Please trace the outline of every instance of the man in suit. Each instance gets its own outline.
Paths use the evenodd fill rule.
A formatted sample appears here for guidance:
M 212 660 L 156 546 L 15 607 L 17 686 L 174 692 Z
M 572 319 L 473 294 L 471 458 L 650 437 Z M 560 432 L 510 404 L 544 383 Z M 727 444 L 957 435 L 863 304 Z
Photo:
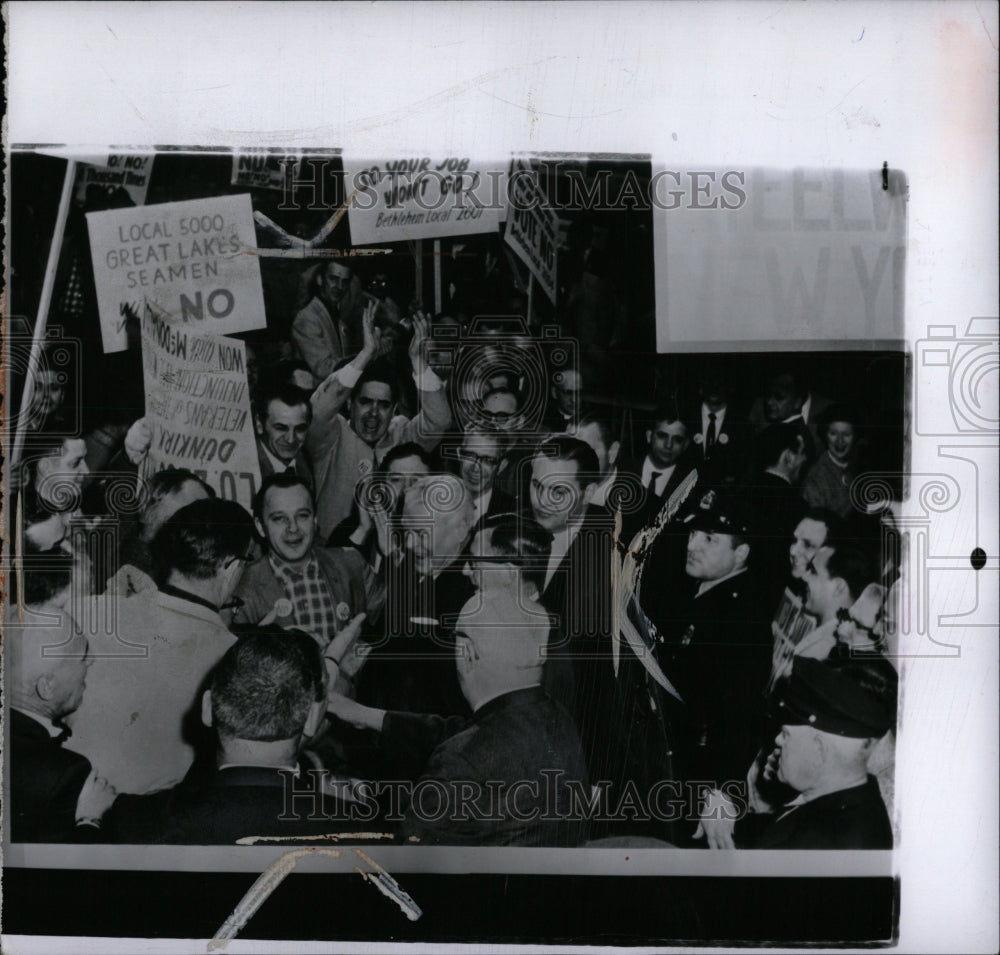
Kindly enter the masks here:
M 623 547 L 627 547 L 637 532 L 653 518 L 665 499 L 641 483 L 642 464 L 632 459 L 619 458 L 620 444 L 608 416 L 594 409 L 585 409 L 577 421 L 566 428 L 566 434 L 584 441 L 592 448 L 597 456 L 601 478 L 593 490 L 592 505 L 605 508 L 613 514 L 621 512 L 622 527 L 619 540 Z
M 769 382 L 764 396 L 758 398 L 750 412 L 750 422 L 758 433 L 773 423 L 795 423 L 807 436 L 807 452 L 810 463 L 824 445 L 819 429 L 819 421 L 832 403 L 831 399 L 812 390 L 799 372 L 792 368 L 782 368 Z
M 106 624 L 90 631 L 95 660 L 89 676 L 89 691 L 73 720 L 72 748 L 92 760 L 120 792 L 143 793 L 172 784 L 185 775 L 194 760 L 198 741 L 197 723 L 190 720 L 204 679 L 235 639 L 222 618 L 246 566 L 252 561 L 253 525 L 250 515 L 236 502 L 208 498 L 182 507 L 163 525 L 151 544 L 154 564 L 158 569 L 156 589 L 145 590 L 128 597 L 108 596 L 94 605 Z
M 775 740 L 776 749 L 769 762 L 769 771 L 798 795 L 779 812 L 747 816 L 736 825 L 735 845 L 757 849 L 892 849 L 893 832 L 876 779 L 868 773 L 867 759 L 877 741 L 895 727 L 898 679 L 895 670 L 885 658 L 872 656 L 835 662 L 796 658 L 790 677 L 778 694 L 774 713 L 782 728 Z M 728 848 L 734 843 L 731 838 L 717 843 Z
M 420 314 L 414 318 L 414 333 L 409 353 L 421 407 L 420 411 L 412 420 L 396 414 L 396 387 L 394 379 L 384 366 L 372 361 L 378 352 L 380 336 L 374 327 L 375 303 L 364 313 L 364 347 L 354 359 L 329 376 L 312 395 L 313 417 L 306 440 L 306 447 L 314 470 L 318 521 L 321 539 L 328 540 L 332 532 L 351 513 L 357 482 L 372 473 L 390 448 L 412 440 L 428 451 L 434 451 L 452 424 L 451 411 L 442 382 L 426 362 L 425 348 L 430 324 Z
M 366 707 L 331 693 L 331 712 L 357 728 L 377 731 L 384 764 L 391 769 L 391 778 L 417 779 L 401 825 L 400 837 L 426 844 L 473 845 L 574 846 L 586 838 L 586 823 L 578 817 L 578 808 L 590 798 L 580 739 L 566 710 L 546 694 L 542 686 L 548 623 L 511 589 L 490 587 L 468 600 L 457 620 L 455 646 L 451 663 L 472 717 L 445 718 Z
M 92 663 L 87 639 L 64 613 L 60 622 L 48 625 L 21 625 L 16 614 L 10 613 L 5 623 L 4 646 L 7 675 L 6 687 L 10 709 L 10 762 L 8 770 L 10 801 L 7 806 L 12 842 L 92 841 L 97 838 L 102 816 L 115 798 L 115 789 L 95 773 L 87 759 L 62 747 L 70 732 L 62 722 L 81 705 L 85 689 L 88 669 Z
M 551 696 L 570 710 L 579 730 L 591 779 L 599 779 L 610 748 L 605 733 L 613 685 L 611 656 L 612 598 L 612 516 L 606 509 L 592 506 L 592 495 L 601 475 L 597 456 L 586 442 L 564 435 L 556 435 L 539 444 L 532 459 L 530 501 L 533 518 L 552 537 L 541 602 L 554 618 L 549 637 L 544 686 Z
M 642 485 L 648 492 L 651 506 L 654 510 L 666 500 L 692 468 L 693 462 L 689 451 L 691 443 L 687 425 L 672 408 L 664 408 L 654 412 L 650 428 L 645 432 L 647 451 L 642 461 L 622 461 L 622 467 L 631 469 L 638 474 Z
M 354 277 L 350 267 L 335 260 L 321 264 L 313 276 L 314 294 L 310 301 L 295 317 L 292 327 L 292 339 L 301 358 L 305 360 L 316 379 L 321 381 L 329 376 L 343 359 L 352 354 L 351 330 L 346 317 L 354 308 L 354 301 L 361 288 L 353 289 Z
M 481 523 L 487 516 L 514 511 L 516 504 L 515 499 L 497 486 L 497 480 L 507 468 L 507 438 L 502 432 L 473 427 L 463 433 L 461 444 L 455 452 L 458 459 L 458 474 L 471 498 L 477 522 Z
M 311 790 L 297 762 L 302 745 L 317 732 L 326 711 L 326 676 L 316 643 L 300 631 L 270 632 L 262 630 L 246 636 L 227 651 L 213 671 L 210 685 L 201 698 L 201 720 L 216 733 L 215 769 L 204 778 L 189 778 L 173 788 L 149 795 L 121 797 L 106 822 L 109 833 L 116 843 L 234 844 L 240 838 L 273 836 L 307 839 L 331 832 L 355 831 L 361 827 L 361 819 L 352 819 L 349 807 L 323 792 L 313 776 Z
M 757 443 L 758 457 L 763 467 L 747 490 L 756 528 L 755 571 L 767 600 L 777 607 L 788 576 L 789 558 L 789 544 L 794 529 L 805 514 L 806 506 L 800 492 L 799 479 L 806 457 L 805 439 L 799 428 L 792 424 L 783 423 L 771 426 L 759 435 Z
M 698 387 L 699 402 L 690 412 L 689 434 L 692 444 L 693 465 L 697 468 L 703 483 L 713 485 L 741 482 L 752 472 L 752 430 L 748 422 L 742 420 L 731 404 L 731 375 L 723 364 L 712 360 L 703 367 Z
M 392 535 L 397 545 L 385 562 L 386 602 L 382 636 L 369 657 L 358 687 L 358 699 L 373 706 L 424 713 L 467 714 L 467 705 L 458 686 L 453 664 L 455 622 L 459 612 L 474 590 L 464 571 L 468 545 L 477 524 L 471 498 L 462 482 L 454 475 L 437 473 L 415 481 L 404 493 L 398 530 Z
M 307 435 L 312 416 L 312 408 L 307 393 L 293 385 L 277 383 L 267 388 L 254 400 L 254 426 L 257 437 L 258 460 L 262 479 L 276 473 L 289 473 L 296 474 L 310 484 L 312 480 L 312 471 L 304 450 Z
M 241 603 L 234 614 L 234 622 L 258 623 L 269 616 L 280 627 L 295 627 L 311 635 L 325 647 L 348 622 L 362 612 L 372 620 L 381 612 L 384 590 L 358 550 L 354 548 L 325 548 L 316 546 L 316 515 L 312 492 L 303 479 L 293 474 L 276 474 L 265 479 L 254 500 L 254 521 L 257 532 L 267 545 L 267 552 L 248 567 L 234 595 Z

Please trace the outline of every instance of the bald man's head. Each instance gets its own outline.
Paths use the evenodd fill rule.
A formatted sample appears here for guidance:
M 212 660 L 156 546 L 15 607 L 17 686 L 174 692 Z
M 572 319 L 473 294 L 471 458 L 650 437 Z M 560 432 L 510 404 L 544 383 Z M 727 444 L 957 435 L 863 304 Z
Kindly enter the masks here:
M 541 605 L 526 601 L 514 592 L 495 591 L 486 593 L 480 592 L 463 606 L 456 625 L 456 663 L 459 681 L 465 696 L 473 710 L 494 698 L 510 691 L 540 684 L 549 630 L 549 620 Z
M 12 707 L 44 716 L 53 721 L 59 720 L 75 711 L 81 704 L 86 683 L 86 674 L 92 660 L 86 637 L 76 629 L 69 617 L 65 615 L 63 623 L 49 627 L 22 627 L 14 620 L 8 620 L 4 637 L 4 651 L 7 663 L 8 688 Z

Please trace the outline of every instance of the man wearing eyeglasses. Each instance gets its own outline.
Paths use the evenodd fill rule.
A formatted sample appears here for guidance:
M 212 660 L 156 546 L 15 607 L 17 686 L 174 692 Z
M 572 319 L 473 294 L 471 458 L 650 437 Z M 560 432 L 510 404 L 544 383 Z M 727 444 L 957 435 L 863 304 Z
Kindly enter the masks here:
M 198 717 L 193 710 L 200 685 L 235 639 L 222 618 L 253 554 L 253 525 L 250 515 L 236 502 L 205 498 L 179 509 L 158 531 L 151 544 L 159 589 L 141 591 L 127 598 L 107 597 L 103 611 L 110 626 L 91 629 L 90 635 L 94 663 L 88 676 L 88 692 L 73 720 L 70 748 L 90 758 L 119 792 L 144 793 L 173 784 L 183 777 L 196 757 L 191 737 L 185 732 L 185 720 Z
M 494 514 L 511 512 L 516 508 L 513 497 L 496 487 L 496 480 L 504 471 L 507 465 L 505 437 L 501 434 L 480 429 L 469 429 L 463 436 L 461 445 L 457 451 L 458 461 L 458 474 L 470 495 L 477 523 Z

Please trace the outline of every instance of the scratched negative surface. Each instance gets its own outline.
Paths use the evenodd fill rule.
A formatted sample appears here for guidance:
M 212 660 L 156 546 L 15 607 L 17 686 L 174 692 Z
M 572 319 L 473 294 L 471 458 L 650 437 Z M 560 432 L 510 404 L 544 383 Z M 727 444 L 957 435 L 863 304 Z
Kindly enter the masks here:
M 911 577 L 950 488 L 908 474 L 908 355 L 903 330 L 907 179 L 900 170 L 705 166 L 674 169 L 653 155 L 379 156 L 277 149 L 117 151 L 15 148 L 10 160 L 10 278 L 7 331 L 4 863 L 15 868 L 263 873 L 242 903 L 234 895 L 217 923 L 219 944 L 237 934 L 291 869 L 360 875 L 417 925 L 427 905 L 405 874 L 684 876 L 892 880 L 901 794 L 894 789 L 896 710 L 907 657 L 955 652 L 929 639 Z M 880 922 L 866 940 L 888 942 L 895 932 L 896 894 L 877 894 Z M 952 338 L 932 350 L 944 375 L 959 346 Z M 901 503 L 917 496 L 928 520 L 901 519 Z M 858 940 L 849 924 L 821 938 Z

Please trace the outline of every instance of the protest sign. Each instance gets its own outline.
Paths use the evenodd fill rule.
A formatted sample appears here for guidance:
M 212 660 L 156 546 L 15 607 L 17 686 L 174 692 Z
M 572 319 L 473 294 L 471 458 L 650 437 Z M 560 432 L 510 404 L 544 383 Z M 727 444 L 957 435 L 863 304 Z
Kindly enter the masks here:
M 99 157 L 93 157 L 94 161 L 83 164 L 77 184 L 76 199 L 81 202 L 85 200 L 88 187 L 93 185 L 109 188 L 119 187 L 125 189 L 135 206 L 143 206 L 145 202 L 154 158 L 153 154 L 134 154 L 114 153 Z
M 301 153 L 261 148 L 239 148 L 233 152 L 231 184 L 239 186 L 253 188 L 264 188 L 283 191 L 286 185 L 286 171 L 289 165 L 297 166 L 303 157 Z
M 196 333 L 225 334 L 266 327 L 266 319 L 250 198 L 246 194 L 89 213 L 87 217 L 104 352 L 126 350 L 126 313 L 141 314 L 143 301 L 149 301 Z
M 153 430 L 152 444 L 144 461 L 143 478 L 165 468 L 187 468 L 200 476 L 224 499 L 234 500 L 250 510 L 260 477 L 246 372 L 246 348 L 242 341 L 201 331 L 162 312 L 148 303 L 143 312 L 141 336 L 147 419 Z
M 902 175 L 880 171 L 796 170 L 791 175 L 760 169 L 671 172 L 655 170 L 650 190 L 654 213 L 656 275 L 657 351 L 801 348 L 804 340 L 827 349 L 871 348 L 875 343 L 896 344 L 903 338 L 903 279 L 906 190 Z
M 437 238 L 496 232 L 504 205 L 503 172 L 493 164 L 479 163 L 467 157 L 433 157 L 426 156 L 378 162 L 344 158 L 345 193 L 349 199 L 348 215 L 352 244 L 363 245 L 426 238 Z
M 538 183 L 535 173 L 524 160 L 513 159 L 508 182 L 508 210 L 504 236 L 507 243 L 526 265 L 554 305 L 556 293 L 556 273 L 558 238 L 560 227 L 557 214 L 548 204 L 548 200 Z

